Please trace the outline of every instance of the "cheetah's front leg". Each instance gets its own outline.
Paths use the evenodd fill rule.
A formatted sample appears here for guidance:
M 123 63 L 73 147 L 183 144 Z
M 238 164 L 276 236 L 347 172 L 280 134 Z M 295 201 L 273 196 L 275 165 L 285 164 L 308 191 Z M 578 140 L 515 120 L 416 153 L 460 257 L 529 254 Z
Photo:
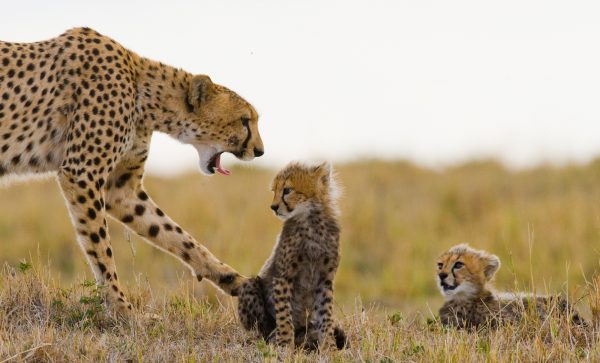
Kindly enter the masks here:
M 275 340 L 277 345 L 287 347 L 291 347 L 295 340 L 295 333 L 293 321 L 291 301 L 292 295 L 292 284 L 284 277 L 277 277 L 273 279 L 273 299 L 275 308 L 276 322 Z
M 151 199 L 143 189 L 139 177 L 128 172 L 120 173 L 116 172 L 116 179 L 111 181 L 107 187 L 108 195 L 109 213 L 128 227 L 152 244 L 170 253 L 185 263 L 199 280 L 207 278 L 226 292 L 234 296 L 238 293 L 240 286 L 246 279 L 231 267 L 221 262 L 205 247 L 196 241 L 190 234 L 185 231 L 163 212 Z
M 58 180 L 66 201 L 77 236 L 78 241 L 86 255 L 87 260 L 93 271 L 98 284 L 107 288 L 106 295 L 109 304 L 116 313 L 122 317 L 127 317 L 132 309 L 131 305 L 124 296 L 119 284 L 105 217 L 105 204 L 102 189 L 104 178 L 98 176 L 94 178 L 83 174 L 79 176 L 75 173 L 71 173 L 66 168 L 58 173 Z

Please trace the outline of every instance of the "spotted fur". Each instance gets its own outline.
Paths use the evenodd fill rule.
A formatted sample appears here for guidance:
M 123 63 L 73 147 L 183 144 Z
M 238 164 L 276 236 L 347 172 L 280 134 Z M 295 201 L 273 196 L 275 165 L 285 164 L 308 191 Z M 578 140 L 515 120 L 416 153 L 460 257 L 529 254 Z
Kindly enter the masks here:
M 533 310 L 540 319 L 544 320 L 554 311 L 564 315 L 571 314 L 571 318 L 574 323 L 580 325 L 584 323 L 577 312 L 561 296 L 536 296 L 529 294 L 496 293 L 491 286 L 491 281 L 501 265 L 498 257 L 482 250 L 474 249 L 465 244 L 452 247 L 437 259 L 437 274 L 438 286 L 446 301 L 439 311 L 441 322 L 445 325 L 454 326 L 460 328 L 475 328 L 486 325 L 495 327 L 505 322 L 517 323 L 523 320 L 527 314 Z
M 214 172 L 221 153 L 229 152 L 244 160 L 249 160 L 264 153 L 258 130 L 258 115 L 252 106 L 238 95 L 224 87 L 213 83 L 208 76 L 192 74 L 139 56 L 113 40 L 88 28 L 76 28 L 50 40 L 33 43 L 16 43 L 0 42 L 0 177 L 50 172 L 55 173 L 65 198 L 79 242 L 99 284 L 107 285 L 107 300 L 117 312 L 126 315 L 132 307 L 123 293 L 118 279 L 106 221 L 107 214 L 120 221 L 152 244 L 174 255 L 185 263 L 199 280 L 206 277 L 230 294 L 235 294 L 243 278 L 235 270 L 221 262 L 161 210 L 143 188 L 142 179 L 152 131 L 160 131 L 195 147 L 199 153 L 201 171 L 207 175 Z
M 239 314 L 243 326 L 247 329 L 257 328 L 266 339 L 282 346 L 303 346 L 310 349 L 316 348 L 327 349 L 334 347 L 343 348 L 346 343 L 346 337 L 343 330 L 335 324 L 332 316 L 333 300 L 333 281 L 339 262 L 339 240 L 340 230 L 337 220 L 338 212 L 336 204 L 337 193 L 330 166 L 326 163 L 315 167 L 292 163 L 277 174 L 272 185 L 274 196 L 271 208 L 284 222 L 283 229 L 271 255 L 256 278 L 250 279 L 240 287 Z

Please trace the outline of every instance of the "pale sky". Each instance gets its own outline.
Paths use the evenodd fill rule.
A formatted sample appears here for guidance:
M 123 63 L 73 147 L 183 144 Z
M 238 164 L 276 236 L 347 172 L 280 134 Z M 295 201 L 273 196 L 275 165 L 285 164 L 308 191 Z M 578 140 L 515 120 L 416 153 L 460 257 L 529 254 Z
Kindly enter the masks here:
M 596 1 L 374 1 L 248 1 L 20 1 L 3 2 L 0 39 L 8 41 L 34 41 L 54 37 L 71 27 L 88 25 L 142 55 L 192 72 L 209 74 L 213 80 L 238 92 L 257 107 L 266 155 L 251 164 L 278 166 L 292 159 L 327 159 L 335 162 L 363 158 L 407 159 L 434 167 L 476 158 L 496 157 L 513 166 L 526 166 L 540 162 L 586 161 L 600 153 L 600 2 Z M 147 168 L 151 173 L 166 174 L 198 169 L 195 150 L 161 135 L 155 135 Z M 224 165 L 232 165 L 234 157 L 224 157 Z

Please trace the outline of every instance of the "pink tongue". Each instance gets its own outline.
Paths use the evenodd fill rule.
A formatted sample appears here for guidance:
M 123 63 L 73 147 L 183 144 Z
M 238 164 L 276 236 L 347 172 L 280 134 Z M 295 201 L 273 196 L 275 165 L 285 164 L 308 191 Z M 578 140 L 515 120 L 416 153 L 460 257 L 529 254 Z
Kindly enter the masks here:
M 216 163 L 215 163 L 217 171 L 222 174 L 228 176 L 226 175 L 230 175 L 230 171 L 221 167 L 221 154 L 218 154 L 216 157 Z

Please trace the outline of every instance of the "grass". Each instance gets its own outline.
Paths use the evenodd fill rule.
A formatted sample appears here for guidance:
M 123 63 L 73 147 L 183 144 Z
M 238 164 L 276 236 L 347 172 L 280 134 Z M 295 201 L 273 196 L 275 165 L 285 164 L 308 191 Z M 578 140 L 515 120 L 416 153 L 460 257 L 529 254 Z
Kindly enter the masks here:
M 53 279 L 45 266 L 34 266 L 23 271 L 6 265 L 0 273 L 1 288 L 0 293 L 0 359 L 15 361 L 115 361 L 186 362 L 209 361 L 295 361 L 302 362 L 325 361 L 343 362 L 349 361 L 388 362 L 402 361 L 445 362 L 496 361 L 559 361 L 600 360 L 600 351 L 596 346 L 594 332 L 580 339 L 570 332 L 565 321 L 555 317 L 543 323 L 532 318 L 520 326 L 508 326 L 496 331 L 483 330 L 470 332 L 444 328 L 430 315 L 405 316 L 402 312 L 382 309 L 366 308 L 358 302 L 354 307 L 336 312 L 348 334 L 351 344 L 348 349 L 322 354 L 284 351 L 270 345 L 241 329 L 236 320 L 233 302 L 228 298 L 214 304 L 194 295 L 195 286 L 188 280 L 182 280 L 166 295 L 157 296 L 145 282 L 139 281 L 129 293 L 136 307 L 136 316 L 128 323 L 112 320 L 101 302 L 98 289 L 92 282 L 84 280 L 65 289 Z M 145 313 L 158 314 L 162 319 L 154 321 L 143 317 Z
M 444 329 L 431 320 L 442 302 L 433 279 L 436 256 L 452 245 L 463 242 L 492 251 L 501 258 L 503 265 L 497 276 L 497 286 L 509 290 L 534 290 L 539 293 L 560 292 L 572 298 L 588 320 L 600 314 L 600 296 L 598 282 L 600 227 L 600 161 L 561 167 L 542 166 L 522 171 L 511 171 L 492 161 L 475 162 L 440 170 L 425 169 L 405 162 L 371 161 L 338 166 L 338 179 L 345 189 L 342 201 L 342 261 L 336 280 L 336 314 L 350 333 L 351 349 L 319 358 L 336 361 L 494 361 L 515 360 L 530 361 L 600 359 L 592 338 L 574 343 L 568 334 L 535 335 L 548 327 L 534 320 L 521 327 L 508 327 L 495 332 L 459 332 Z M 219 294 L 207 282 L 197 283 L 180 263 L 128 234 L 118 223 L 109 224 L 120 276 L 138 310 L 138 317 L 129 325 L 110 320 L 100 302 L 101 291 L 88 281 L 92 279 L 75 239 L 65 207 L 54 180 L 13 185 L 0 191 L 0 261 L 5 262 L 0 281 L 0 361 L 16 355 L 15 360 L 205 361 L 238 360 L 259 360 L 281 353 L 242 331 L 236 320 L 232 299 Z M 235 168 L 233 176 L 208 178 L 193 174 L 171 180 L 146 178 L 148 192 L 168 214 L 222 259 L 246 275 L 255 274 L 269 254 L 281 224 L 269 211 L 271 197 L 268 186 L 274 170 Z M 141 318 L 146 311 L 161 316 L 164 320 L 152 323 Z M 300 354 L 283 358 L 310 361 L 317 357 Z

